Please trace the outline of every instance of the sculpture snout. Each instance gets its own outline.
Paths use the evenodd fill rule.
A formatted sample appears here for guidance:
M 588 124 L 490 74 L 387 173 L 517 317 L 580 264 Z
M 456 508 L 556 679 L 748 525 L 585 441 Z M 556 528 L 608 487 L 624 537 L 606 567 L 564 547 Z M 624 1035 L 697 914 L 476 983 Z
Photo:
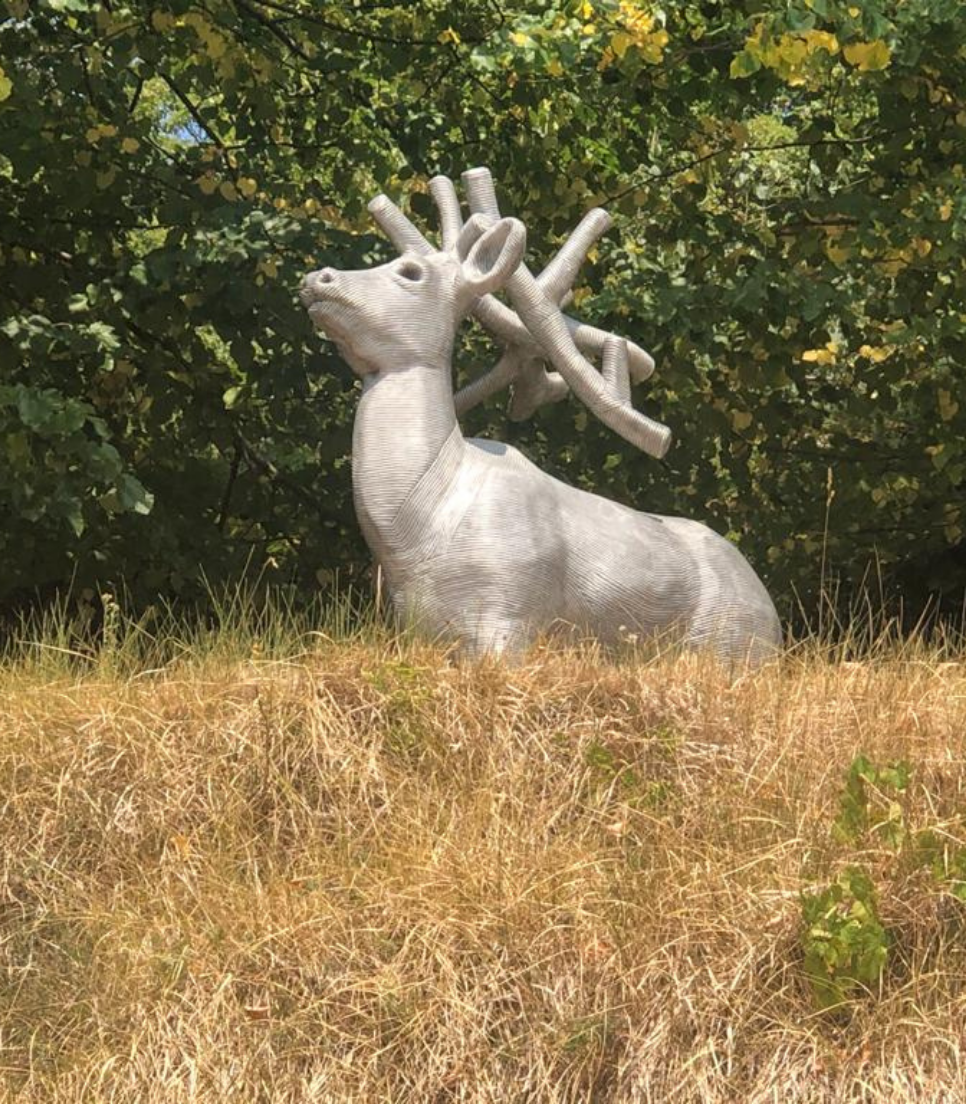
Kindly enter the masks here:
M 303 305 L 308 306 L 320 299 L 325 297 L 326 293 L 336 281 L 337 273 L 335 269 L 327 267 L 311 273 L 304 278 L 299 294 Z

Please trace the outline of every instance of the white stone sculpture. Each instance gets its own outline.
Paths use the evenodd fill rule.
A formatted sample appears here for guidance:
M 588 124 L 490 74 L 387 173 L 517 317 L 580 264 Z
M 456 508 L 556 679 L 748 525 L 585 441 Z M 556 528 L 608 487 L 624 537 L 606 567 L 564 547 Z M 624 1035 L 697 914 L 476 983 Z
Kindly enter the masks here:
M 631 383 L 653 372 L 652 358 L 634 344 L 564 316 L 561 309 L 586 252 L 611 223 L 602 209 L 590 212 L 538 278 L 522 262 L 527 234 L 521 222 L 500 216 L 489 171 L 481 168 L 462 174 L 472 217 L 464 224 L 456 191 L 448 178 L 435 177 L 430 186 L 441 220 L 441 249 L 434 248 L 386 196 L 378 196 L 368 208 L 402 255 L 388 264 L 359 272 L 325 268 L 306 277 L 300 294 L 314 324 L 330 337 L 363 383 L 353 434 L 353 496 L 363 533 L 382 570 L 398 616 L 434 636 L 458 640 L 468 653 L 521 649 L 539 634 L 565 626 L 610 644 L 651 634 L 716 651 L 723 658 L 755 663 L 774 653 L 782 639 L 777 614 L 762 583 L 735 546 L 699 522 L 639 512 L 555 480 L 505 443 L 463 437 L 456 417 L 503 387 L 513 386 L 510 417 L 526 417 L 543 402 L 555 401 L 572 390 L 594 415 L 630 442 L 660 458 L 671 443 L 669 430 L 631 407 Z M 471 312 L 502 344 L 504 353 L 494 369 L 453 395 L 451 357 L 458 324 Z M 517 314 L 492 296 L 504 288 Z M 600 371 L 586 357 L 601 358 Z

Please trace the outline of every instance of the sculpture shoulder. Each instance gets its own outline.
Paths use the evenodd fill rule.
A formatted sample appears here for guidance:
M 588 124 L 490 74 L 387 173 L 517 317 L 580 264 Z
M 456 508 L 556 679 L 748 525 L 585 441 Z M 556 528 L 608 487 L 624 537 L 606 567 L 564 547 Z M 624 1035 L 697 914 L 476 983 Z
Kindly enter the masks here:
M 469 456 L 487 465 L 503 466 L 521 469 L 530 469 L 541 474 L 545 474 L 517 449 L 502 442 L 481 438 L 466 438 L 466 444 L 469 448 Z

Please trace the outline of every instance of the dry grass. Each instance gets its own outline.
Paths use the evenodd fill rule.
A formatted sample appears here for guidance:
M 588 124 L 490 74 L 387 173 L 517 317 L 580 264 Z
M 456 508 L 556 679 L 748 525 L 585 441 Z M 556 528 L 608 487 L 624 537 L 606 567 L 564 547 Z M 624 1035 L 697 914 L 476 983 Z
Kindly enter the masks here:
M 383 641 L 317 642 L 301 654 L 266 660 L 208 648 L 145 672 L 133 664 L 10 659 L 0 669 L 0 1094 L 9 1101 L 656 1101 L 964 1101 L 965 907 L 926 872 L 869 839 L 845 845 L 830 834 L 846 769 L 859 750 L 878 761 L 908 758 L 915 771 L 903 816 L 962 838 L 966 666 L 916 649 L 850 665 L 807 654 L 737 682 L 697 659 L 610 663 L 581 653 L 537 653 L 521 666 L 451 666 L 438 650 Z M 858 861 L 873 874 L 893 944 L 880 987 L 837 1016 L 819 1013 L 802 966 L 800 893 Z

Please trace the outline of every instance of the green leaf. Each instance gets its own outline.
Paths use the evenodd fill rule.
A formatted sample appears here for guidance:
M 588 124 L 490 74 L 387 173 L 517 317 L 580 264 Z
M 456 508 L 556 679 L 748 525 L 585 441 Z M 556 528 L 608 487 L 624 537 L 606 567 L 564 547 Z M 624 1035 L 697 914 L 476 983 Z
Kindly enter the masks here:
M 755 55 L 746 50 L 744 50 L 735 55 L 730 64 L 729 73 L 733 79 L 741 79 L 752 75 L 760 70 L 761 62 Z
M 233 409 L 244 390 L 244 385 L 235 385 L 225 390 L 222 397 L 224 405 L 226 409 Z
M 117 489 L 119 501 L 123 509 L 132 511 L 137 514 L 145 515 L 149 514 L 153 506 L 154 498 L 135 477 L 125 473 L 120 476 L 117 481 Z

